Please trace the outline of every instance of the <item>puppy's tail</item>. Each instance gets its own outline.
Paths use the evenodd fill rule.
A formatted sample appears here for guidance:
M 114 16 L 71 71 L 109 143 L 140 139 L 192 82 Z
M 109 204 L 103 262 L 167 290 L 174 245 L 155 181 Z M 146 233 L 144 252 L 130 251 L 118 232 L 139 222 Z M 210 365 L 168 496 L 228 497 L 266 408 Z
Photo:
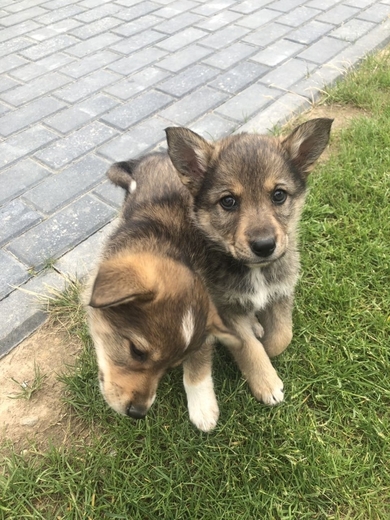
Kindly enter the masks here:
M 116 185 L 121 187 L 129 193 L 135 192 L 136 186 L 136 181 L 133 179 L 132 174 L 135 169 L 140 162 L 136 160 L 130 160 L 128 161 L 118 162 L 113 164 L 108 170 L 107 175 L 111 182 Z

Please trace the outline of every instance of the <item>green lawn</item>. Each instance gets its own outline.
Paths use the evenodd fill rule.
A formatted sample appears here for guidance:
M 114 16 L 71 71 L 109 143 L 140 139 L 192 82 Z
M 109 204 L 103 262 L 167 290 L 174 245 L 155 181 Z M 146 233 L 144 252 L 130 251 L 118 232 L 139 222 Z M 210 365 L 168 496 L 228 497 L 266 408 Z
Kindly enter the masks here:
M 116 414 L 105 405 L 98 391 L 95 360 L 77 300 L 77 288 L 71 287 L 66 295 L 51 305 L 54 315 L 69 319 L 68 328 L 83 339 L 86 347 L 78 366 L 66 377 L 68 406 L 87 423 L 92 435 L 87 444 L 75 437 L 73 448 L 53 448 L 45 453 L 33 452 L 27 458 L 15 453 L 10 459 L 1 481 L 0 516 L 5 519 L 114 519 L 149 520 L 160 519 L 219 520 L 390 519 L 390 372 L 389 349 L 390 313 L 390 58 L 385 54 L 366 60 L 359 69 L 326 94 L 326 102 L 350 104 L 366 109 L 362 116 L 332 137 L 331 156 L 314 171 L 301 229 L 302 275 L 296 297 L 294 342 L 274 363 L 286 387 L 286 401 L 273 409 L 255 402 L 233 362 L 222 348 L 215 353 L 215 382 L 221 413 L 217 428 L 210 435 L 199 432 L 189 422 L 180 368 L 170 373 L 160 386 L 158 397 L 145 421 L 136 422 Z

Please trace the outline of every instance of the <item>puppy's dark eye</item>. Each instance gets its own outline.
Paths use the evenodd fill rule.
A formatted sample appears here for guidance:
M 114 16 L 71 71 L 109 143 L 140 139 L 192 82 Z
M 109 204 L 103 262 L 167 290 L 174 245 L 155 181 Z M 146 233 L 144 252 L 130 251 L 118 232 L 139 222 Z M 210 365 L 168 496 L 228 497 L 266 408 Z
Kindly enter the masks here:
M 223 209 L 227 211 L 231 211 L 237 208 L 237 201 L 234 197 L 229 195 L 230 196 L 226 196 L 220 199 L 220 204 Z
M 146 361 L 147 357 L 147 353 L 135 347 L 136 346 L 132 343 L 130 343 L 130 349 L 131 355 L 135 361 L 143 362 Z
M 284 190 L 278 189 L 272 193 L 272 200 L 275 204 L 279 204 L 279 205 L 283 204 L 286 200 L 287 198 L 287 194 Z

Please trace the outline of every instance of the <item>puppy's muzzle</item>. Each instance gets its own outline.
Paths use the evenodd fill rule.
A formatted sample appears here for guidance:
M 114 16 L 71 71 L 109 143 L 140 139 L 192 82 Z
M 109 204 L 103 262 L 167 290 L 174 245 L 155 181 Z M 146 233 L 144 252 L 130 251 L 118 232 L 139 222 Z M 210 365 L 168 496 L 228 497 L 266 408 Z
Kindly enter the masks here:
M 257 239 L 251 242 L 250 246 L 253 253 L 257 256 L 261 258 L 266 258 L 272 255 L 276 248 L 276 243 L 274 237 L 266 237 L 268 238 Z
M 140 419 L 144 419 L 146 415 L 148 410 L 147 409 L 142 407 L 138 407 L 130 403 L 127 408 L 126 410 L 126 414 L 130 417 L 138 420 Z

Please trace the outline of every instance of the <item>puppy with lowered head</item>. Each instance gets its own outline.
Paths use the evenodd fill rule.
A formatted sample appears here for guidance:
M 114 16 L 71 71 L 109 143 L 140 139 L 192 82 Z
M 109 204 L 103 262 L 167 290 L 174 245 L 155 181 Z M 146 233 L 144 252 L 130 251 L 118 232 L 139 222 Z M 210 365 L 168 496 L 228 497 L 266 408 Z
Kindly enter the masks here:
M 100 388 L 107 403 L 117 412 L 137 419 L 144 418 L 155 399 L 158 383 L 168 369 L 183 363 L 185 388 L 187 396 L 190 419 L 201 430 L 208 431 L 215 426 L 219 414 L 211 376 L 211 362 L 213 335 L 226 343 L 239 344 L 237 338 L 226 329 L 211 300 L 202 280 L 193 267 L 193 255 L 204 248 L 201 236 L 193 231 L 193 227 L 188 218 L 187 205 L 181 201 L 189 198 L 187 191 L 169 169 L 164 172 L 160 155 L 156 154 L 137 161 L 116 164 L 108 172 L 109 179 L 127 191 L 119 225 L 107 242 L 97 271 L 91 278 L 86 294 L 88 320 L 98 359 Z M 156 185 L 149 171 L 159 172 L 160 182 Z

